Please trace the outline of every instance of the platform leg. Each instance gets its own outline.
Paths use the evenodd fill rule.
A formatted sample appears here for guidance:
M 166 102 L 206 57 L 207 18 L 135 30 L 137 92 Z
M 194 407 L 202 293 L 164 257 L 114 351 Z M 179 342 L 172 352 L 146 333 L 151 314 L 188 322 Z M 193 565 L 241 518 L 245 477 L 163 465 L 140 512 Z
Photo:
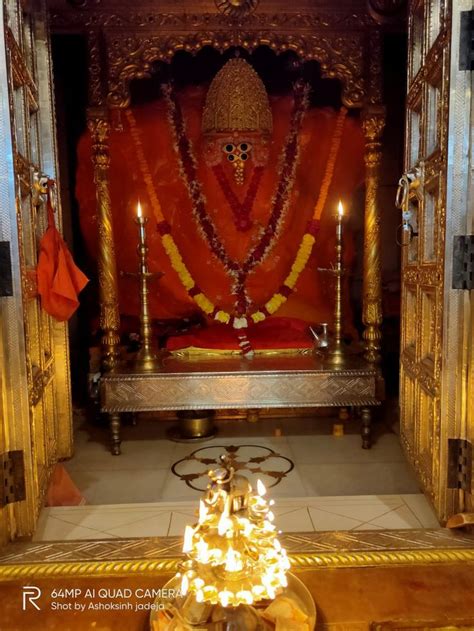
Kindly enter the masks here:
M 362 424 L 361 428 L 362 446 L 363 449 L 371 449 L 371 421 L 372 413 L 370 407 L 363 407 L 361 411 Z
M 121 450 L 120 446 L 121 444 L 121 419 L 120 414 L 111 414 L 109 417 L 109 424 L 111 440 L 111 453 L 114 455 L 121 455 Z

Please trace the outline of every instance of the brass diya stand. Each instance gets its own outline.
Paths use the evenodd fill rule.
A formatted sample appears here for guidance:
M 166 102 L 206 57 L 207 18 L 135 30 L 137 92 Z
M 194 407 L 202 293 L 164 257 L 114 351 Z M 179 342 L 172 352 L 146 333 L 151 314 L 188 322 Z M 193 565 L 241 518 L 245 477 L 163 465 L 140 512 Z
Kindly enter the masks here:
M 185 556 L 176 574 L 165 586 L 155 603 L 150 619 L 152 631 L 262 631 L 281 628 L 281 624 L 297 631 L 313 631 L 316 623 L 316 609 L 311 594 L 301 581 L 289 573 L 291 564 L 286 549 L 281 546 L 272 508 L 274 501 L 266 497 L 267 490 L 261 480 L 257 480 L 255 489 L 246 477 L 237 473 L 228 457 L 222 454 L 218 468 L 208 471 L 209 482 L 199 505 L 197 522 L 185 528 L 182 550 Z
M 156 344 L 153 338 L 153 334 L 149 306 L 149 282 L 154 279 L 158 279 L 163 276 L 163 272 L 150 272 L 148 268 L 147 256 L 148 252 L 148 248 L 146 238 L 146 225 L 149 219 L 141 214 L 141 207 L 135 221 L 138 227 L 139 243 L 137 249 L 139 260 L 139 267 L 137 273 L 126 273 L 126 275 L 137 277 L 139 281 L 140 315 L 140 333 L 141 347 L 136 356 L 134 363 L 134 368 L 140 371 L 154 371 L 159 370 L 162 366 L 163 353 L 156 348 Z
M 325 362 L 332 367 L 336 367 L 344 368 L 349 363 L 342 335 L 343 308 L 342 307 L 342 282 L 345 272 L 342 257 L 343 252 L 342 231 L 342 218 L 343 214 L 342 207 L 340 203 L 336 233 L 336 244 L 335 248 L 336 254 L 336 263 L 330 268 L 318 268 L 318 271 L 330 273 L 335 277 L 335 293 L 334 316 L 334 336 L 325 354 Z

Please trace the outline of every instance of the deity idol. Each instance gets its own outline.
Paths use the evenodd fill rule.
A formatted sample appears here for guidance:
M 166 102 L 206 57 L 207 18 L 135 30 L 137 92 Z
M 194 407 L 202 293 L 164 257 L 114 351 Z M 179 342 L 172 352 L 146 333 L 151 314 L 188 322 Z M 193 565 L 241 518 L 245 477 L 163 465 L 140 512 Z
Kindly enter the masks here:
M 152 315 L 157 318 L 181 318 L 200 311 L 208 321 L 205 346 L 222 345 L 224 325 L 230 330 L 230 342 L 242 345 L 243 333 L 268 328 L 269 345 L 290 346 L 297 332 L 303 334 L 309 346 L 308 324 L 332 318 L 331 293 L 315 268 L 327 266 L 334 258 L 334 211 L 339 197 L 347 199 L 363 178 L 363 139 L 357 119 L 347 116 L 345 110 L 309 108 L 309 86 L 297 81 L 291 95 L 269 98 L 261 78 L 244 58 L 233 58 L 218 72 L 207 91 L 200 85 L 177 91 L 170 85 L 164 86 L 162 100 L 126 111 L 123 131 L 111 134 L 111 190 L 118 269 L 133 269 L 135 263 L 131 224 L 134 201 L 139 197 L 156 231 L 149 232 L 150 267 L 165 272 L 152 299 Z M 81 205 L 81 223 L 89 246 L 94 251 L 94 217 L 93 188 L 89 185 L 88 138 L 83 139 L 79 148 L 78 197 Z M 122 315 L 137 313 L 133 281 L 123 279 L 120 294 Z M 179 344 L 200 345 L 194 336 Z M 349 260 L 354 254 L 348 241 L 345 253 Z M 290 330 L 290 340 L 283 340 Z

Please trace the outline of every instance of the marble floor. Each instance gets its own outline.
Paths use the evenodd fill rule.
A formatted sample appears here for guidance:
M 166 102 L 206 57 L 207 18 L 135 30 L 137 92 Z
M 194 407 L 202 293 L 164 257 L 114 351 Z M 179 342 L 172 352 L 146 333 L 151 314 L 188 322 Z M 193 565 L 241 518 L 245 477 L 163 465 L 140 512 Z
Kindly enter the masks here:
M 404 494 L 398 495 L 285 498 L 277 499 L 273 510 L 277 527 L 284 532 L 306 532 L 332 530 L 364 530 L 430 528 L 437 528 L 439 525 L 433 512 L 422 494 Z M 182 536 L 186 525 L 196 523 L 196 502 L 159 502 L 155 503 L 44 508 L 33 541 L 107 539 L 125 537 Z
M 57 506 L 43 509 L 34 540 L 73 539 L 181 535 L 186 524 L 193 522 L 198 501 L 206 484 L 206 471 L 222 452 L 229 453 L 251 482 L 262 479 L 275 503 L 277 526 L 285 532 L 324 530 L 345 530 L 438 527 L 438 523 L 403 455 L 398 438 L 396 419 L 393 414 L 385 414 L 375 426 L 373 448 L 362 451 L 357 418 L 344 423 L 344 436 L 333 436 L 334 417 L 267 420 L 251 423 L 236 421 L 220 421 L 218 437 L 199 444 L 175 443 L 166 438 L 167 423 L 143 415 L 136 426 L 124 426 L 123 431 L 122 456 L 112 456 L 108 449 L 108 434 L 106 428 L 92 424 L 80 413 L 76 413 L 75 456 L 64 464 L 71 478 L 84 497 L 86 505 L 73 507 Z
M 263 420 L 253 424 L 243 421 L 220 421 L 218 436 L 211 440 L 195 444 L 171 442 L 165 435 L 170 424 L 141 417 L 137 426 L 125 426 L 123 430 L 122 455 L 113 457 L 108 450 L 108 433 L 106 428 L 95 426 L 79 416 L 76 424 L 74 457 L 64 464 L 69 474 L 89 505 L 196 501 L 207 484 L 205 473 L 211 467 L 208 460 L 216 460 L 227 448 L 232 450 L 244 473 L 252 482 L 261 477 L 273 498 L 284 498 L 330 496 L 420 494 L 420 488 L 402 453 L 396 428 L 386 421 L 377 423 L 374 430 L 374 445 L 369 451 L 361 449 L 358 419 L 345 422 L 344 435 L 339 437 L 333 435 L 334 418 L 321 417 L 297 419 Z M 206 460 L 204 464 L 199 461 L 200 456 Z

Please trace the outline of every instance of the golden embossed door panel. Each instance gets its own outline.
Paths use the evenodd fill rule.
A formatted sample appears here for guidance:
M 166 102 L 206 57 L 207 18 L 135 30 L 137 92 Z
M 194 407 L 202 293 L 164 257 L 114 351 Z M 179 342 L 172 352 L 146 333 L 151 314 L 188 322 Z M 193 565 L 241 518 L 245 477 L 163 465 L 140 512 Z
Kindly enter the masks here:
M 461 0 L 455 3 L 438 0 L 413 0 L 409 9 L 409 57 L 405 159 L 406 180 L 404 209 L 407 213 L 402 256 L 401 384 L 400 388 L 401 432 L 403 446 L 439 516 L 443 520 L 453 513 L 464 509 L 462 492 L 448 482 L 449 439 L 465 439 L 469 437 L 466 417 L 467 383 L 464 375 L 465 353 L 469 343 L 470 319 L 468 309 L 469 292 L 452 289 L 453 239 L 455 235 L 473 232 L 469 223 L 469 151 L 471 95 L 471 73 L 460 68 L 460 36 L 462 12 L 472 10 L 472 0 Z
M 4 451 L 23 452 L 26 501 L 10 499 L 14 526 L 11 536 L 26 535 L 33 531 L 52 468 L 58 459 L 71 454 L 71 403 L 70 399 L 67 326 L 52 319 L 43 311 L 36 293 L 36 267 L 38 259 L 39 241 L 47 226 L 47 213 L 44 199 L 35 186 L 41 174 L 57 180 L 50 56 L 45 1 L 31 4 L 14 0 L 8 0 L 2 7 L 2 49 L 0 57 L 0 132 L 1 139 L 0 164 L 1 181 L 0 192 L 0 240 L 6 241 L 11 257 L 12 293 L 1 298 L 2 319 L 0 328 L 3 344 L 3 414 Z M 61 217 L 57 211 L 56 222 L 60 225 Z

